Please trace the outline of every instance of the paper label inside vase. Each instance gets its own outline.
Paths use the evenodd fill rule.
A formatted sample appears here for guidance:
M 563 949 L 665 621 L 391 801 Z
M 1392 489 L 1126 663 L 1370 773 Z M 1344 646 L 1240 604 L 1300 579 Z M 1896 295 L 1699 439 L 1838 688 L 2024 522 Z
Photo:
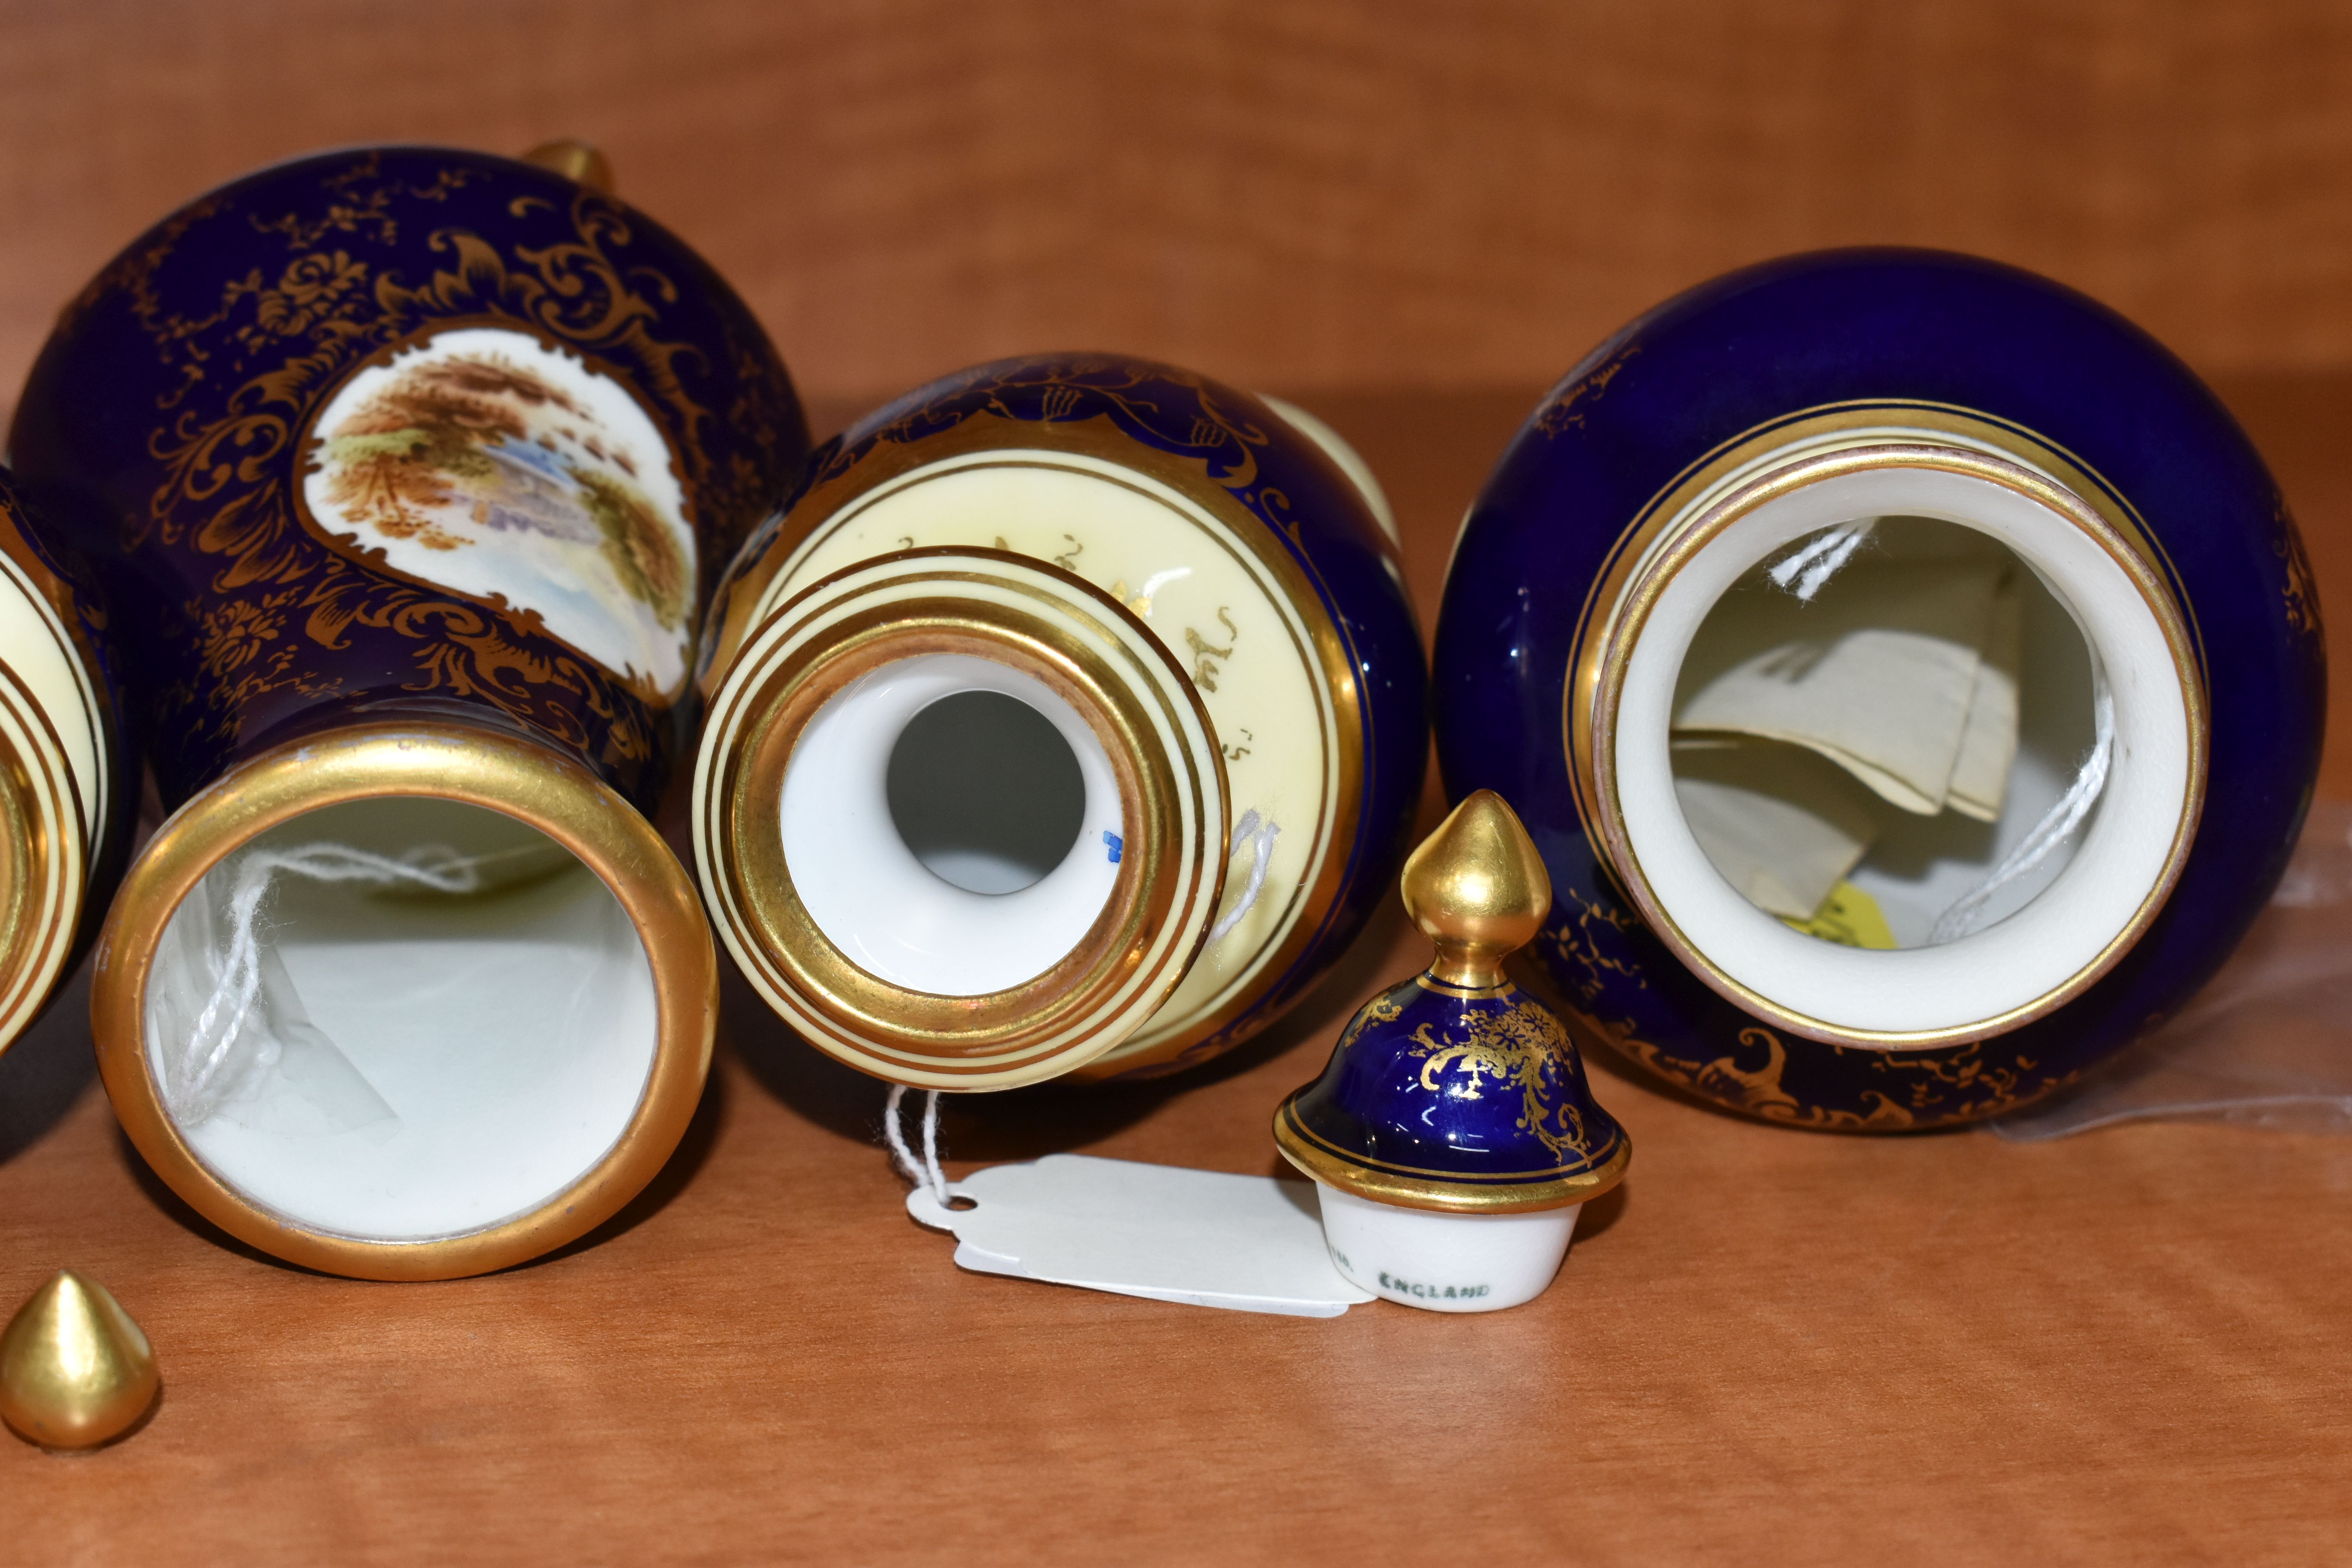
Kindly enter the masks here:
M 1903 810 L 1930 816 L 1948 806 L 1982 820 L 1997 817 L 2016 742 L 2017 584 L 1998 562 L 1935 563 L 1868 561 L 1853 564 L 1812 603 L 1751 588 L 1728 595 L 1693 644 L 1692 664 L 1705 671 L 1733 649 L 1755 649 L 1677 700 L 1675 731 L 1736 733 L 1784 742 L 1816 751 Z
M 420 583 L 506 607 L 611 671 L 640 680 L 651 697 L 675 695 L 688 679 L 698 556 L 673 453 L 653 419 L 621 384 L 575 353 L 519 329 L 466 325 L 383 352 L 346 380 L 318 414 L 307 436 L 300 496 L 306 522 L 333 548 Z
M 2019 747 L 2024 568 L 1982 534 L 1922 520 L 1880 520 L 1864 550 L 1809 597 L 1784 589 L 1760 571 L 1723 596 L 1694 639 L 1678 684 L 1671 742 L 1678 804 L 1710 862 L 1753 905 L 1794 922 L 1811 922 L 1888 825 L 1885 808 L 1916 816 L 1956 816 L 1991 825 L 2000 821 Z

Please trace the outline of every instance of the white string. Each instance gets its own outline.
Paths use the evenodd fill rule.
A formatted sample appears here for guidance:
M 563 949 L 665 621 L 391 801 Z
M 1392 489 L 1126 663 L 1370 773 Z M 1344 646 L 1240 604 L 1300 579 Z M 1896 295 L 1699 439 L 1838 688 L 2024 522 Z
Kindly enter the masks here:
M 1213 927 L 1207 940 L 1211 945 L 1222 940 L 1238 926 L 1258 900 L 1269 871 L 1274 842 L 1282 830 L 1278 825 L 1254 808 L 1247 810 L 1234 828 L 1229 856 L 1246 846 L 1252 848 L 1254 855 L 1252 868 L 1239 902 Z
M 927 1186 L 942 1207 L 950 1202 L 948 1185 L 938 1154 L 939 1090 L 926 1090 L 922 1124 L 922 1151 L 919 1163 L 903 1134 L 901 1107 L 908 1086 L 893 1084 L 886 1099 L 883 1133 L 896 1170 L 913 1185 Z M 1233 834 L 1233 853 L 1247 846 L 1253 852 L 1253 866 L 1239 902 L 1213 927 L 1207 942 L 1213 943 L 1231 932 L 1249 912 L 1262 893 L 1270 867 L 1274 844 L 1281 831 L 1279 825 L 1253 808 L 1244 812 Z
M 176 1062 L 166 1063 L 167 1107 L 182 1125 L 195 1125 L 217 1110 L 215 1090 L 235 1081 L 236 1075 L 222 1076 L 234 1047 L 248 1022 L 261 986 L 260 910 L 279 874 L 289 873 L 320 882 L 363 881 L 385 886 L 406 882 L 443 893 L 458 894 L 475 891 L 481 882 L 476 864 L 436 847 L 419 848 L 400 860 L 329 842 L 289 851 L 247 850 L 238 865 L 228 902 L 231 932 L 223 969 Z
M 2095 663 L 2095 735 L 2093 746 L 2072 785 L 1983 881 L 1944 910 L 1929 934 L 1928 945 L 1939 945 L 1967 935 L 1976 928 L 1992 895 L 2041 864 L 2077 827 L 2103 791 L 2110 772 L 2114 737 L 2113 700 L 2103 672 Z
M 944 1208 L 949 1203 L 950 1194 L 937 1152 L 940 1090 L 927 1090 L 922 1124 L 922 1163 L 919 1165 L 900 1130 L 900 1109 L 908 1086 L 893 1084 L 886 1100 L 884 1134 L 896 1168 L 912 1184 L 929 1187 L 934 1198 Z
M 1776 586 L 1790 591 L 1801 602 L 1809 602 L 1843 567 L 1872 533 L 1875 519 L 1823 531 L 1811 536 L 1799 549 L 1767 570 L 1769 578 Z

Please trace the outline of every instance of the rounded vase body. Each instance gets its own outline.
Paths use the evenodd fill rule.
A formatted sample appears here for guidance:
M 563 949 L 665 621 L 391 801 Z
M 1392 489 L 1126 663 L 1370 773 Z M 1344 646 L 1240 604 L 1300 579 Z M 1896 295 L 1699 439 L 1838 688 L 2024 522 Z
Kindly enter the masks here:
M 1892 1131 L 1970 1121 L 2014 1108 L 2071 1080 L 2179 1005 L 2227 955 L 2275 883 L 2298 830 L 2318 764 L 2325 677 L 2318 610 L 2300 540 L 2261 460 L 2214 397 L 2168 353 L 2112 311 L 2046 280 L 1996 264 L 1929 251 L 1864 250 L 1795 257 L 1726 276 L 1664 304 L 1601 345 L 1557 388 L 1515 439 L 1466 521 L 1448 580 L 1435 656 L 1437 742 L 1450 795 L 1495 788 L 1517 805 L 1549 869 L 1557 901 L 1531 952 L 1589 1026 L 1664 1079 L 1748 1115 L 1814 1127 Z
M 796 500 L 745 549 L 715 605 L 704 683 L 709 708 L 694 790 L 696 844 L 715 925 L 756 989 L 814 1045 L 877 1076 L 936 1089 L 993 1089 L 1074 1072 L 1096 1077 L 1169 1071 L 1231 1047 L 1270 1022 L 1339 956 L 1395 870 L 1424 757 L 1422 658 L 1382 502 L 1353 454 L 1310 419 L 1171 367 L 1112 356 L 1069 355 L 999 361 L 910 393 L 820 449 Z
M 37 364 L 12 432 L 23 470 L 113 595 L 168 819 L 131 868 L 112 914 L 92 996 L 101 1068 L 119 1115 L 149 1163 L 201 1213 L 255 1247 L 335 1273 L 429 1279 L 507 1266 L 584 1233 L 644 1185 L 681 1135 L 706 1074 L 715 1006 L 715 953 L 686 874 L 646 819 L 689 732 L 695 637 L 709 584 L 796 472 L 807 441 L 785 372 L 741 301 L 682 243 L 604 192 L 533 164 L 453 150 L 373 147 L 278 164 L 193 202 L 135 242 L 70 305 Z

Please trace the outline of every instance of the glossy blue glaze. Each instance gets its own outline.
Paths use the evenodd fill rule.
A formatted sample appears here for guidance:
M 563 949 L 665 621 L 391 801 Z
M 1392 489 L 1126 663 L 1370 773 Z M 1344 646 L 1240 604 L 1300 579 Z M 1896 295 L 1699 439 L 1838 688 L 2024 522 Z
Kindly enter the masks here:
M 1775 1120 L 1832 1127 L 1907 1128 L 1969 1120 L 2016 1106 L 2074 1077 L 2179 1007 L 2231 951 L 2283 871 L 2316 776 L 2324 717 L 2325 662 L 2317 605 L 2300 540 L 2263 461 L 2213 395 L 2168 351 L 2112 310 L 2048 280 L 1985 260 L 1937 252 L 1873 249 L 1795 256 L 1723 277 L 1665 303 L 1606 342 L 1552 392 L 1509 447 L 1465 523 L 1441 609 L 1433 676 L 1439 758 L 1451 797 L 1490 787 L 1512 801 L 1544 856 L 1559 897 L 1533 954 L 1598 1031 L 1671 1080 L 1730 1107 Z M 1562 731 L 1565 684 L 1585 597 L 1631 521 L 1702 457 L 1797 410 L 1873 400 L 1923 400 L 1982 412 L 2068 452 L 2136 510 L 2168 563 L 2201 651 L 2211 721 L 2209 795 L 2181 880 L 2151 929 L 2102 981 L 2046 1017 L 1992 1039 L 1950 1049 L 1893 1054 L 1834 1047 L 1766 1026 L 1681 969 L 1613 886 L 1573 801 Z
M 968 433 L 975 420 L 1019 425 L 1019 444 L 1046 447 L 1093 437 L 1106 424 L 1143 452 L 1165 455 L 1238 502 L 1299 566 L 1344 645 L 1363 742 L 1362 794 L 1351 843 L 1344 847 L 1343 883 L 1299 958 L 1243 1012 L 1175 1056 L 1121 1076 L 1156 1077 L 1228 1050 L 1272 1022 L 1339 958 L 1391 884 L 1403 855 L 1427 761 L 1426 665 L 1394 545 L 1380 529 L 1356 487 L 1324 451 L 1252 395 L 1183 369 L 1119 354 L 1059 353 L 1017 357 L 979 365 L 914 390 L 877 410 L 815 450 L 794 498 L 748 542 L 729 576 L 747 574 L 776 549 L 794 508 L 809 494 L 842 480 L 887 449 Z M 712 614 L 724 615 L 729 599 L 722 583 Z M 706 658 L 719 639 L 706 637 Z
M 461 324 L 523 331 L 622 384 L 667 445 L 698 546 L 703 589 L 795 477 L 808 443 L 798 402 L 771 344 L 735 293 L 679 240 L 617 200 L 533 165 L 466 151 L 387 146 L 320 154 L 266 168 L 186 205 L 132 243 L 70 303 L 40 356 L 16 410 L 11 448 L 21 475 L 104 575 L 120 612 L 164 805 L 174 805 L 242 757 L 316 727 L 392 710 L 469 719 L 539 736 L 581 757 L 626 796 L 649 807 L 686 741 L 693 704 L 646 690 L 499 600 L 402 577 L 303 527 L 295 505 L 312 417 L 365 363 Z
M 1618 1156 L 1626 1139 L 1621 1127 L 1593 1098 L 1580 1060 L 1558 1017 L 1535 998 L 1510 985 L 1466 992 L 1419 976 L 1374 997 L 1349 1022 L 1320 1079 L 1294 1094 L 1280 1112 L 1288 1134 L 1364 1171 L 1476 1190 L 1522 1187 L 1583 1176 L 1601 1171 Z

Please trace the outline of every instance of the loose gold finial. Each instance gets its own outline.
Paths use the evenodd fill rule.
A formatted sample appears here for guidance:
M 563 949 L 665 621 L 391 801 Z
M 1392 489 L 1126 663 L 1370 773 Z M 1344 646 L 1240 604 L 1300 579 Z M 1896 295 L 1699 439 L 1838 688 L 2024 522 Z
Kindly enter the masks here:
M 1408 914 L 1436 944 L 1439 953 L 1429 973 L 1440 982 L 1467 988 L 1487 987 L 1502 984 L 1501 960 L 1534 938 L 1551 903 L 1551 889 L 1543 862 L 1521 823 L 1501 796 L 1483 788 L 1464 800 L 1405 862 L 1401 887 Z
M 104 1288 L 70 1271 L 60 1271 L 35 1292 L 0 1333 L 0 1417 L 23 1436 L 47 1447 L 68 1449 L 95 1447 L 135 1425 L 153 1400 L 160 1384 L 156 1364 L 146 1335 Z
M 522 161 L 542 167 L 607 195 L 614 191 L 614 175 L 609 161 L 600 150 L 589 142 L 575 139 L 560 139 L 539 145 L 522 155 Z

